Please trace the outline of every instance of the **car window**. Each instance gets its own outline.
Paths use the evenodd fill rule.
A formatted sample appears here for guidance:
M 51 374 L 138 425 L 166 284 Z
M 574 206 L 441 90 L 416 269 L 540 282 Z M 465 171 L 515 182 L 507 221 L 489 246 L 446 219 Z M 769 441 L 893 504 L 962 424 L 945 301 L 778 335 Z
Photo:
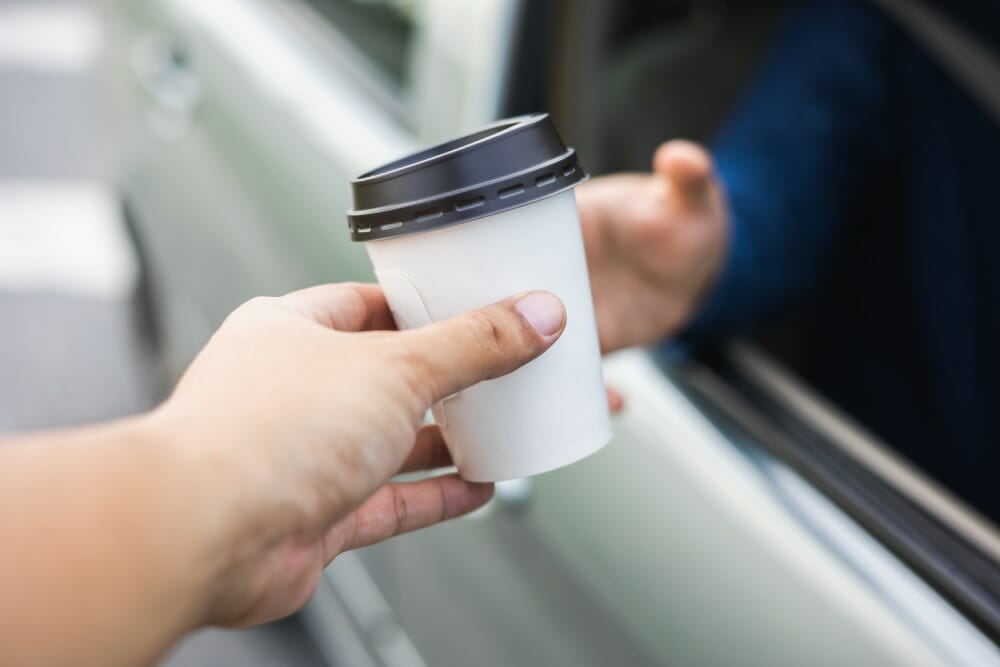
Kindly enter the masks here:
M 336 27 L 339 32 L 395 83 L 401 87 L 405 84 L 408 56 L 415 31 L 415 15 L 417 2 L 413 0 L 306 0 L 310 5 Z

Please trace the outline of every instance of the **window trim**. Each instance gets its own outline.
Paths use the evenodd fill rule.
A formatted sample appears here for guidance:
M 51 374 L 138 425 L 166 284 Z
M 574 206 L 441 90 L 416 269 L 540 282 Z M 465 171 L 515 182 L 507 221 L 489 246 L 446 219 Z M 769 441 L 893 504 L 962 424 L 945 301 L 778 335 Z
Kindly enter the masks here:
M 741 343 L 707 351 L 670 374 L 697 400 L 705 402 L 810 483 L 877 539 L 994 642 L 1000 644 L 1000 540 L 995 527 L 905 462 L 759 352 Z

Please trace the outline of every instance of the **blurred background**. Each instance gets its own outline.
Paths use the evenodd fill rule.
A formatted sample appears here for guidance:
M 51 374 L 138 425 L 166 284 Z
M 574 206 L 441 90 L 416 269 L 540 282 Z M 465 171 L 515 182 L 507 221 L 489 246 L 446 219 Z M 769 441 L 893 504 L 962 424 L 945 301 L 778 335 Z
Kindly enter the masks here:
M 97 0 L 1 0 L 0 5 L 0 434 L 82 424 L 131 414 L 150 408 L 162 397 L 165 386 L 157 367 L 156 339 L 148 303 L 144 303 L 140 261 L 114 185 L 114 134 L 99 74 L 106 43 L 105 26 Z M 263 629 L 243 632 L 206 631 L 189 639 L 164 665 L 325 665 L 303 627 L 292 621 Z
M 112 137 L 96 85 L 99 52 L 103 34 L 95 2 L 4 2 L 0 6 L 0 86 L 3 100 L 0 127 L 0 230 L 0 273 L 3 277 L 2 314 L 4 342 L 2 346 L 3 394 L 0 421 L 5 429 L 22 429 L 78 423 L 133 412 L 152 404 L 150 356 L 132 305 L 139 269 L 112 184 Z
M 364 249 L 350 242 L 345 222 L 351 178 L 390 159 L 501 117 L 547 109 L 592 174 L 648 169 L 654 148 L 672 136 L 710 143 L 731 116 L 784 24 L 791 2 L 525 0 L 0 0 L 0 433 L 108 420 L 155 406 L 228 312 L 249 297 L 287 292 L 317 282 L 373 279 Z M 632 349 L 607 360 L 606 375 L 630 400 L 612 445 L 591 460 L 539 478 L 500 484 L 495 501 L 474 517 L 337 559 L 304 614 L 275 626 L 243 632 L 204 631 L 181 646 L 165 665 L 319 665 L 1000 664 L 1000 544 L 995 527 L 931 472 L 912 464 L 866 423 L 805 379 L 811 357 L 800 336 L 804 314 L 792 309 L 734 344 L 727 340 L 687 359 Z M 918 13 L 917 26 L 944 26 L 944 49 L 982 74 L 979 41 L 947 20 Z

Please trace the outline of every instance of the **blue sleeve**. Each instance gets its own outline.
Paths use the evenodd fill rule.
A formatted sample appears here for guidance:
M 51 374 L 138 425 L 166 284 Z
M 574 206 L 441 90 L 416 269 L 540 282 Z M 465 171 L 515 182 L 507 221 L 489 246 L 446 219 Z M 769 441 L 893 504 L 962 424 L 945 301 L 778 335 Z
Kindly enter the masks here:
M 789 304 L 815 284 L 826 266 L 841 223 L 890 155 L 893 139 L 891 58 L 896 32 L 880 13 L 860 2 L 837 0 L 811 3 L 794 11 L 755 84 L 714 147 L 717 168 L 729 198 L 732 225 L 727 256 L 719 278 L 684 337 L 688 339 L 736 331 Z

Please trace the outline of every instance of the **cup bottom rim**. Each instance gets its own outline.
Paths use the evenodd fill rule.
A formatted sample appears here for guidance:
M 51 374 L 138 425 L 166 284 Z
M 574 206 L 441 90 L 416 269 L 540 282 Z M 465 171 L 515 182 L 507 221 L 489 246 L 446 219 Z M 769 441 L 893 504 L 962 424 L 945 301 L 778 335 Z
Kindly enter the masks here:
M 552 459 L 538 466 L 525 467 L 520 469 L 515 467 L 511 470 L 495 474 L 482 473 L 478 474 L 472 471 L 464 472 L 460 466 L 458 469 L 459 475 L 466 481 L 482 483 L 500 482 L 531 477 L 554 471 L 581 461 L 598 452 L 608 445 L 613 438 L 613 430 L 609 428 L 593 440 L 593 445 L 582 450 L 568 459 Z M 569 442 L 574 443 L 580 441 L 575 439 Z

